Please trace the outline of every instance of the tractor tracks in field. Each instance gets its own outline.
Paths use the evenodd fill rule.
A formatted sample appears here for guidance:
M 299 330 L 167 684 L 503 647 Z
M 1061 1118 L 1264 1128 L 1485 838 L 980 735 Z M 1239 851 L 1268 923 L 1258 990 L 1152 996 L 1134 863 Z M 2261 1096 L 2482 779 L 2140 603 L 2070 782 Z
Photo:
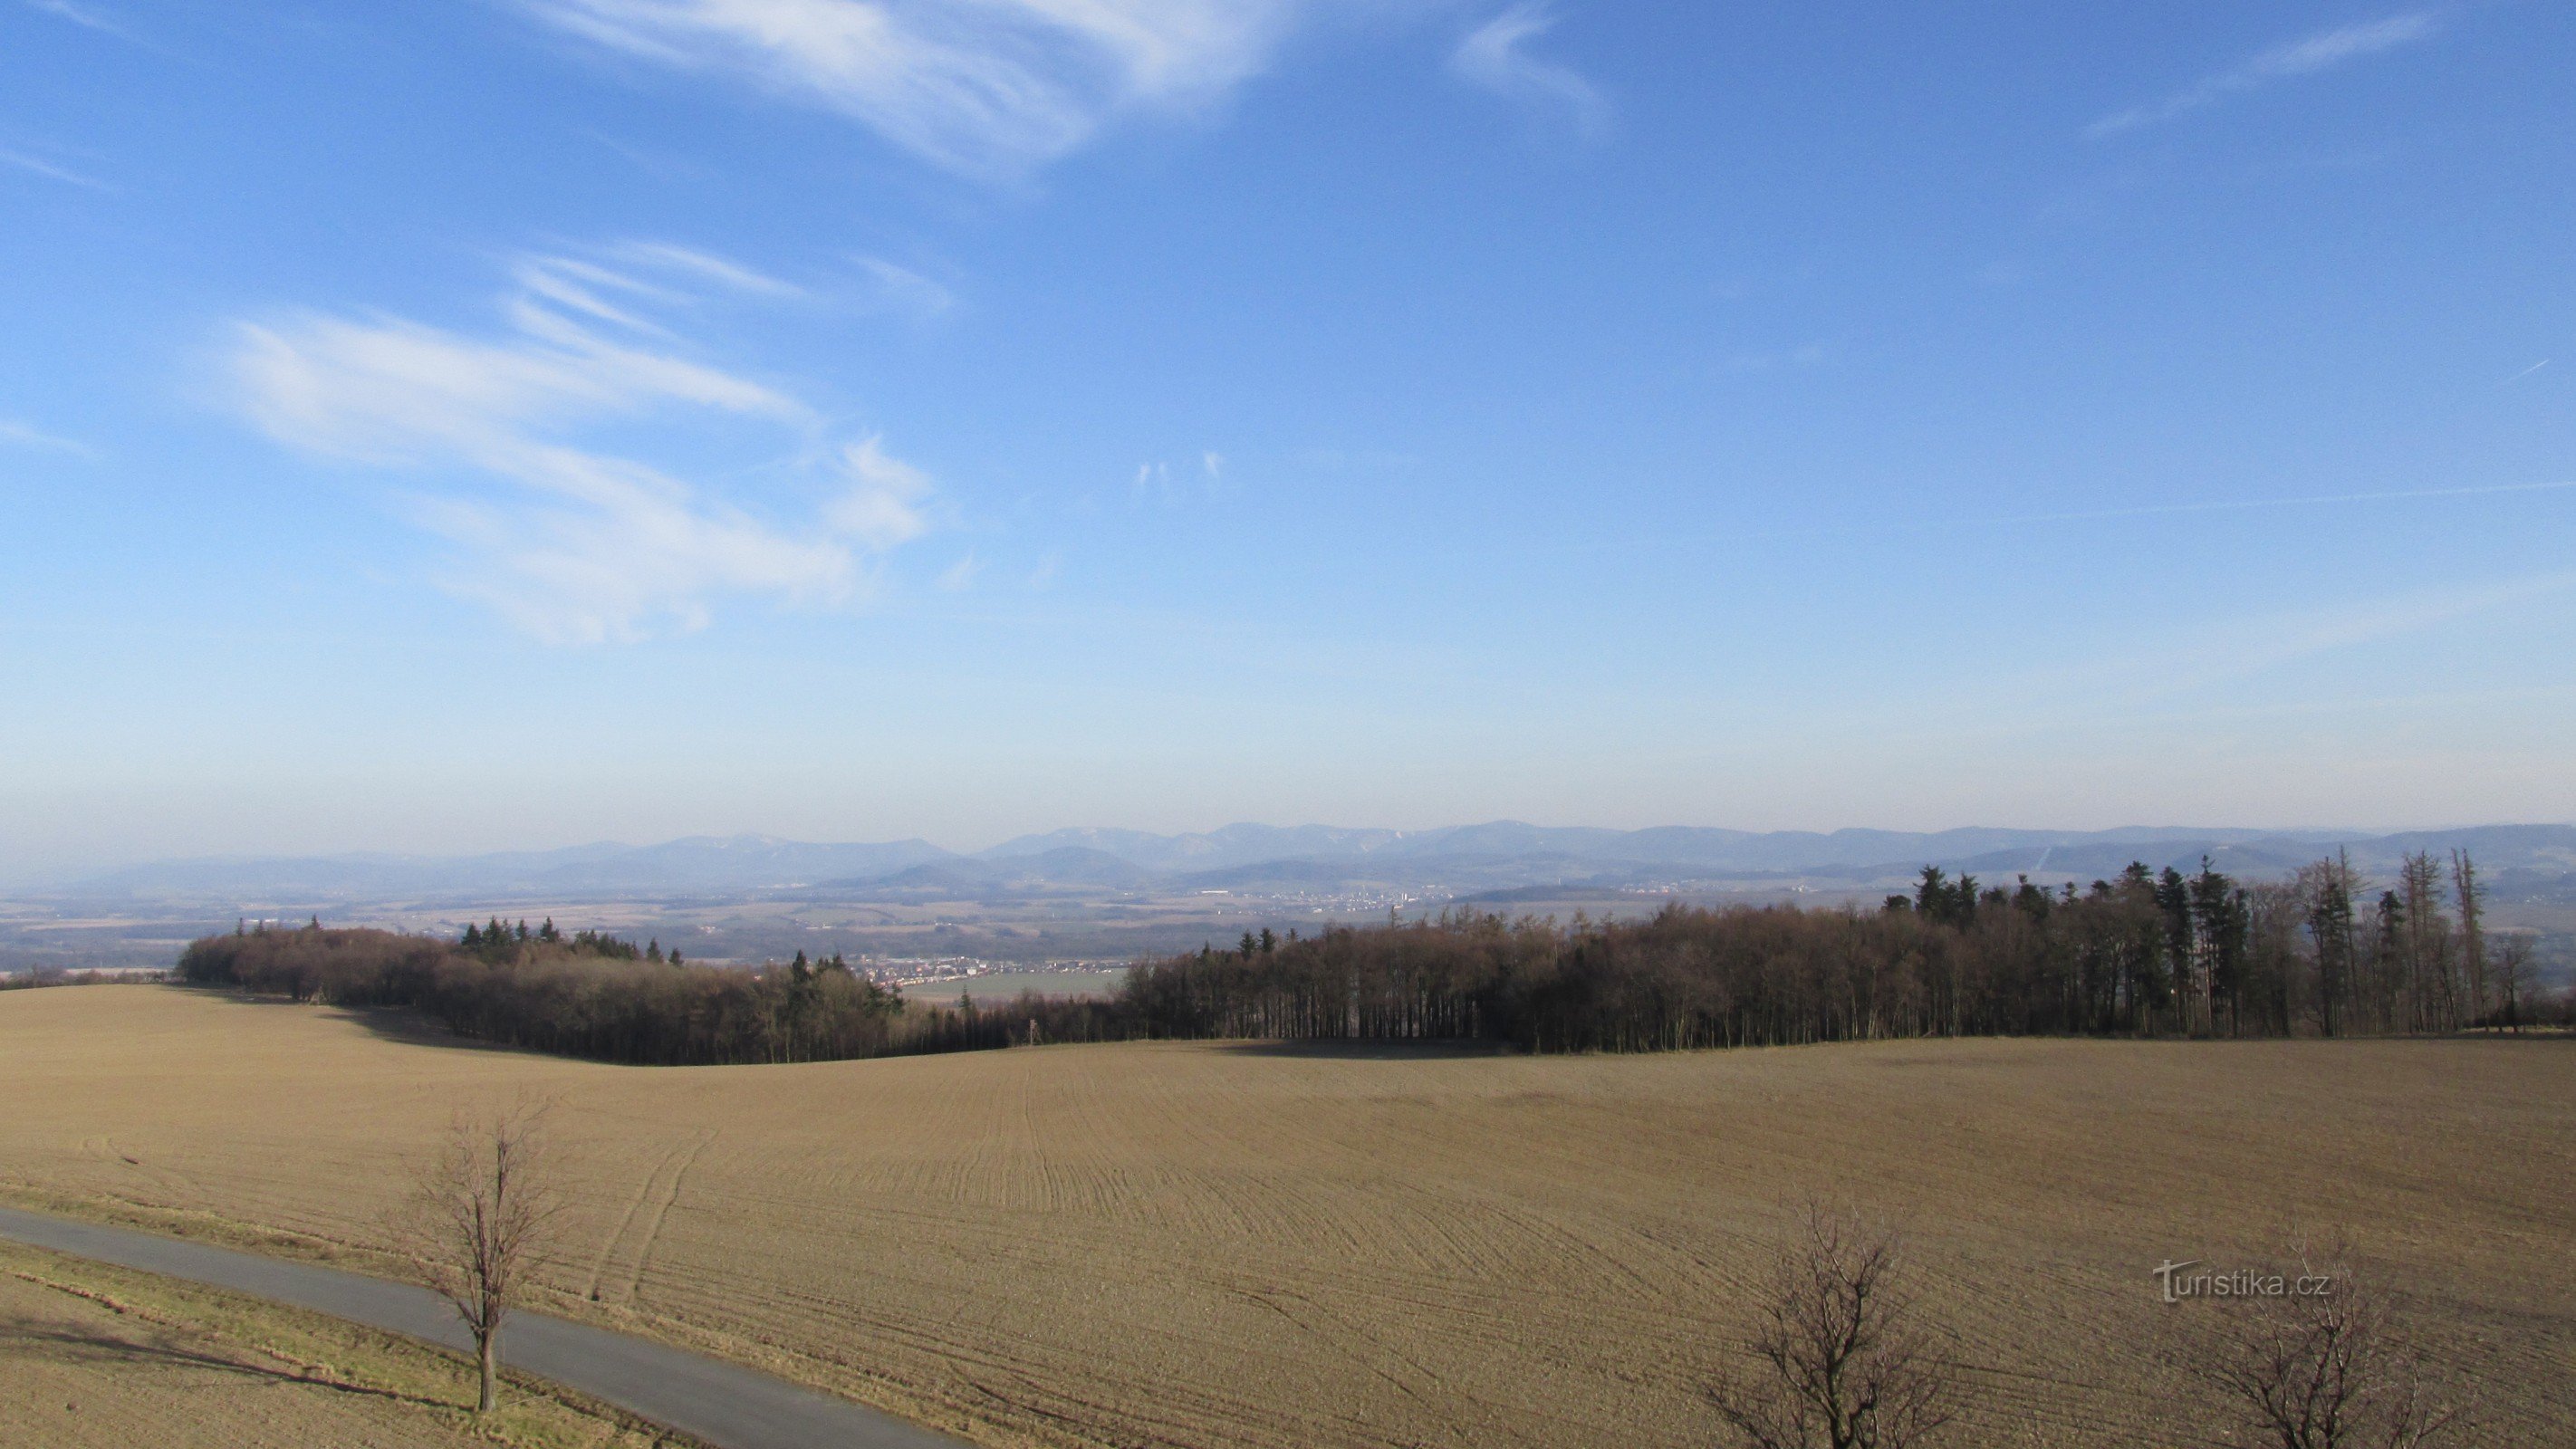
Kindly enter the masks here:
M 691 1166 L 718 1135 L 718 1129 L 708 1128 L 698 1132 L 692 1140 L 669 1149 L 638 1186 L 615 1229 L 603 1243 L 584 1289 L 591 1301 L 620 1305 L 632 1304 L 654 1246 Z
M 1299 1335 L 1389 1386 L 1439 1427 L 1444 1438 L 1463 1445 L 1500 1442 L 1517 1437 L 1481 1400 L 1462 1393 L 1426 1362 L 1348 1314 L 1338 1312 L 1306 1294 L 1281 1285 L 1237 1281 L 1226 1286 L 1237 1296 L 1284 1319 Z M 1471 1413 L 1475 1423 L 1459 1421 Z
M 79 1145 L 81 1155 L 91 1160 L 121 1169 L 128 1181 L 145 1183 L 164 1197 L 168 1206 L 178 1206 L 191 1201 L 201 1193 L 198 1185 L 184 1173 L 149 1161 L 131 1144 L 119 1144 L 113 1137 L 103 1135 L 83 1139 Z

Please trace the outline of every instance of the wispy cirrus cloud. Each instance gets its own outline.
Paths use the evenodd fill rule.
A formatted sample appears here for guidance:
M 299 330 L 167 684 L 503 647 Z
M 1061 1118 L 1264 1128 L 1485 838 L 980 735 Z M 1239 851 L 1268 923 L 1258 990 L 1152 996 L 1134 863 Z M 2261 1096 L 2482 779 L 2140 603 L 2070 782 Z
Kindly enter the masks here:
M 2128 109 L 2103 117 L 2086 128 L 2087 137 L 2097 138 L 2168 122 L 2270 84 L 2325 72 L 2357 59 L 2424 41 L 2437 34 L 2443 19 L 2436 10 L 2418 10 L 2320 32 L 2270 49 L 2235 67 L 2213 74 L 2159 103 Z
M 2576 572 L 2551 572 L 2463 585 L 2438 586 L 2344 601 L 2334 606 L 2231 621 L 2193 630 L 2187 643 L 2157 643 L 2068 666 L 2060 676 L 2098 700 L 2106 690 L 2124 693 L 2135 699 L 2155 698 L 2258 675 L 2312 658 L 2381 645 L 2469 619 L 2551 603 L 2576 591 Z
M 1227 460 L 1222 453 L 1210 449 L 1201 451 L 1194 470 L 1186 461 L 1176 470 L 1168 460 L 1140 463 L 1129 488 L 1131 501 L 1138 504 L 1153 502 L 1174 505 L 1219 495 L 1228 488 Z
M 1549 33 L 1558 21 L 1546 0 L 1527 0 L 1500 13 L 1468 34 L 1451 55 L 1451 69 L 1461 77 L 1506 97 L 1562 110 L 1587 134 L 1596 133 L 1608 123 L 1609 106 L 1597 89 L 1577 71 L 1530 55 L 1527 44 Z
M 93 460 L 98 456 L 97 451 L 86 443 L 50 432 L 19 419 L 0 418 L 0 444 L 19 448 L 62 453 Z
M 795 298 L 804 295 L 804 289 L 729 259 L 700 250 L 662 241 L 626 240 L 609 248 L 609 255 L 622 262 L 678 274 L 740 294 L 770 298 Z
M 94 191 L 109 192 L 116 189 L 107 183 L 45 158 L 12 148 L 0 147 L 0 165 L 62 183 Z
M 826 421 L 793 394 L 697 360 L 662 317 L 692 298 L 692 282 L 759 294 L 767 278 L 713 255 L 636 243 L 591 255 L 518 258 L 502 307 L 507 327 L 479 338 L 394 317 L 301 313 L 236 326 L 228 363 L 244 415 L 274 439 L 307 451 L 430 478 L 408 501 L 407 514 L 460 547 L 459 567 L 445 582 L 550 642 L 595 643 L 705 627 L 715 599 L 733 594 L 820 605 L 846 601 L 866 588 L 869 562 L 926 531 L 930 480 L 869 438 L 828 444 Z M 771 432 L 825 497 L 796 522 L 779 522 L 594 437 L 599 431 L 703 423 Z
M 655 64 L 745 80 L 777 94 L 850 116 L 907 149 L 960 172 L 1009 174 L 1075 149 L 1112 117 L 1128 111 L 1186 109 L 1214 99 L 1261 68 L 1280 39 L 1321 0 L 753 0 L 517 0 L 537 18 L 590 43 Z
M 2206 618 L 2179 635 L 2142 640 L 2124 635 L 2030 667 L 2008 667 L 1984 676 L 1974 691 L 1963 692 L 1945 683 L 1938 691 L 1907 703 L 1899 733 L 1934 739 L 1961 723 L 1980 736 L 2032 735 L 2105 720 L 2189 718 L 2256 711 L 2318 709 L 2319 690 L 2298 672 L 2473 622 L 2490 629 L 2496 617 L 2556 608 L 2576 589 L 2576 574 L 2564 571 L 2342 599 L 2328 605 Z M 2276 703 L 2248 703 L 2243 689 L 2265 679 L 2301 680 Z M 2415 696 L 2423 701 L 2455 696 L 2439 689 Z
M 950 310 L 956 299 L 949 287 L 919 272 L 876 256 L 854 255 L 849 259 L 864 277 L 862 304 L 873 310 L 903 313 L 919 318 L 932 317 Z
M 82 27 L 113 35 L 123 36 L 128 33 L 122 22 L 102 9 L 68 0 L 22 0 L 26 7 Z

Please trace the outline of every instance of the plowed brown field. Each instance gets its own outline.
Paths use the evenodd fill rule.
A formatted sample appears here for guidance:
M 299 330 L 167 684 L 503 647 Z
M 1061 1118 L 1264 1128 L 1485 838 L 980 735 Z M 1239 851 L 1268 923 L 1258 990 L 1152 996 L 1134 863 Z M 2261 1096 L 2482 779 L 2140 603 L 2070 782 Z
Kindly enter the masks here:
M 413 1040 L 359 1015 L 151 987 L 86 987 L 0 995 L 0 1187 L 21 1201 L 105 1213 L 172 1212 L 358 1251 L 455 1103 L 530 1088 L 556 1096 L 579 1209 L 555 1286 L 588 1310 L 1005 1443 L 1225 1446 L 1676 1446 L 1718 1443 L 1699 1385 L 1734 1352 L 1784 1205 L 1817 1192 L 1905 1223 L 1928 1291 L 1979 1394 L 1975 1444 L 2151 1445 L 2177 1442 L 2194 1395 L 2172 1361 L 2174 1329 L 2223 1307 L 2158 1304 L 2148 1270 L 2166 1258 L 2242 1263 L 2273 1252 L 2295 1227 L 2345 1226 L 2397 1286 L 2440 1357 L 2480 1381 L 2499 1444 L 2576 1444 L 2564 1390 L 2576 1358 L 2576 1042 L 2536 1041 L 2185 1043 L 1969 1040 L 1636 1057 L 1543 1058 L 1164 1044 L 1058 1048 L 790 1067 L 630 1070 Z

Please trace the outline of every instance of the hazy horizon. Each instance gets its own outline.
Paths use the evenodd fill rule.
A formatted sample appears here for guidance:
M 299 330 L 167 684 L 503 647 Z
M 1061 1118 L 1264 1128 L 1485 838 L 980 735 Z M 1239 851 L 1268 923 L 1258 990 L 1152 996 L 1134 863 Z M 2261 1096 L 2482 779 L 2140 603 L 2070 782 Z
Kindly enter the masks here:
M 763 831 L 701 832 L 669 837 L 628 840 L 598 837 L 449 850 L 397 850 L 360 846 L 337 849 L 217 852 L 139 856 L 57 868 L 44 874 L 0 875 L 0 889 L 64 884 L 138 867 L 199 863 L 382 858 L 392 860 L 447 861 L 522 854 L 537 856 L 587 849 L 646 851 L 683 844 L 752 842 L 825 848 L 889 846 L 918 843 L 960 858 L 974 858 L 1016 843 L 1073 834 L 1139 835 L 1167 841 L 1217 835 L 1233 830 L 1292 832 L 1308 830 L 1429 836 L 1493 826 L 1524 826 L 1542 830 L 1594 830 L 1617 833 L 1658 830 L 1720 831 L 1759 836 L 1781 835 L 1831 837 L 1844 832 L 1920 836 L 1976 832 L 2085 836 L 2213 834 L 2370 839 L 2399 835 L 2492 829 L 2576 827 L 2576 822 L 2531 820 L 2451 822 L 2399 827 L 2133 822 L 2101 827 L 2057 827 L 1978 821 L 1919 830 L 1861 824 L 1816 829 L 1742 830 L 1738 827 L 1661 821 L 1644 826 L 1607 826 L 1581 822 L 1550 823 L 1497 818 L 1414 827 L 1306 822 L 1287 825 L 1243 819 L 1201 829 L 1147 830 L 1124 826 L 1064 826 L 963 843 L 921 835 L 873 837 L 798 837 Z

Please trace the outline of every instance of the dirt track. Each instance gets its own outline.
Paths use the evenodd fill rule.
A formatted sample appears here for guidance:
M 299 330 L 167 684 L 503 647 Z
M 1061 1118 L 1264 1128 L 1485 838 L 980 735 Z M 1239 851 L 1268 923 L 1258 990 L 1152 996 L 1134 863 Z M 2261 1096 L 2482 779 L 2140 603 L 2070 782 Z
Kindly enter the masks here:
M 2576 1364 L 2576 1043 L 2542 1042 L 2152 1044 L 2054 1041 L 1910 1043 L 1638 1058 L 1543 1059 L 1168 1045 L 1068 1048 L 800 1067 L 621 1069 L 400 1040 L 333 1010 L 236 1002 L 164 988 L 94 987 L 0 996 L 0 1181 L 29 1203 L 184 1210 L 355 1250 L 457 1099 L 530 1087 L 560 1096 L 563 1139 L 580 1164 L 578 1238 L 555 1281 L 588 1310 L 1001 1442 L 1215 1445 L 1674 1445 L 1711 1442 L 1698 1385 L 1731 1351 L 1783 1205 L 1810 1191 L 1848 1197 L 1909 1224 L 1928 1287 L 1980 1389 L 1983 1443 L 2035 1422 L 2048 1445 L 2161 1443 L 2190 1391 L 2163 1356 L 2181 1310 L 2156 1304 L 2147 1270 L 2165 1257 L 2242 1261 L 2273 1251 L 2296 1226 L 2348 1225 L 2391 1274 L 2444 1357 L 2484 1381 L 2491 1415 L 2527 1444 L 2570 1442 L 2556 1387 Z

